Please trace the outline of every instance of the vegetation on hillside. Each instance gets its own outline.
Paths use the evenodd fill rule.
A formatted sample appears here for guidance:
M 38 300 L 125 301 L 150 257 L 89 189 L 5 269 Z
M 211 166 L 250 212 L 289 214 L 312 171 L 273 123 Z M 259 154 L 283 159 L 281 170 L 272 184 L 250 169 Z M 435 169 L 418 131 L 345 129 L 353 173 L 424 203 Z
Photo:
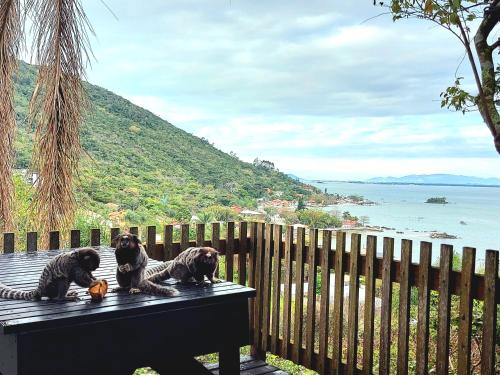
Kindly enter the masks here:
M 214 211 L 213 206 L 223 207 L 238 206 L 254 208 L 258 198 L 295 200 L 302 196 L 318 194 L 318 190 L 289 177 L 275 169 L 271 162 L 261 161 L 250 164 L 217 149 L 205 139 L 194 136 L 105 89 L 89 84 L 85 84 L 92 104 L 81 130 L 81 140 L 84 151 L 75 188 L 78 210 L 116 225 L 137 224 L 151 224 L 187 220 L 199 212 Z M 22 62 L 16 80 L 15 104 L 18 128 L 15 144 L 15 166 L 19 169 L 29 168 L 33 146 L 33 131 L 26 122 L 28 104 L 36 77 L 36 68 Z

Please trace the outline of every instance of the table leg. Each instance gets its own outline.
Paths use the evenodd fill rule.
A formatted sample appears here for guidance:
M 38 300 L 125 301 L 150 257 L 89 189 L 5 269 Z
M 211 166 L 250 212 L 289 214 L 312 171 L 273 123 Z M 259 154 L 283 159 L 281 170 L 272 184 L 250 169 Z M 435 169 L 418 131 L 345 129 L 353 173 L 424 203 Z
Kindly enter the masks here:
M 240 355 L 238 345 L 233 347 L 229 347 L 224 349 L 219 352 L 219 370 L 221 375 L 232 375 L 240 373 Z

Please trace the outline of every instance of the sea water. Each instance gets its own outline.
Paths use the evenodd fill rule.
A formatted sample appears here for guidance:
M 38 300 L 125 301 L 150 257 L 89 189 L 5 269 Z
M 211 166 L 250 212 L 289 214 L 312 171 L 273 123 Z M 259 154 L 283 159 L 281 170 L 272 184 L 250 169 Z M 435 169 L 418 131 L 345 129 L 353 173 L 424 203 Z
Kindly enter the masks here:
M 465 246 L 477 248 L 476 258 L 478 264 L 484 263 L 485 249 L 500 249 L 500 187 L 450 186 L 371 184 L 338 182 L 326 182 L 320 183 L 314 182 L 313 185 L 330 193 L 337 193 L 343 195 L 361 195 L 377 204 L 370 206 L 364 206 L 352 204 L 344 204 L 331 206 L 324 209 L 340 212 L 348 211 L 355 216 L 368 216 L 370 226 L 382 226 L 395 229 L 382 232 L 378 236 L 390 236 L 396 239 L 395 257 L 400 255 L 399 239 L 406 238 L 416 241 L 413 246 L 413 260 L 418 262 L 418 241 L 424 241 L 433 242 L 433 257 L 434 263 L 439 256 L 439 245 L 444 243 L 453 245 L 456 252 L 461 255 L 461 248 Z M 459 237 L 456 239 L 431 239 L 428 233 L 432 231 L 444 232 Z M 432 197 L 446 197 L 448 204 L 433 204 L 425 203 L 427 199 Z

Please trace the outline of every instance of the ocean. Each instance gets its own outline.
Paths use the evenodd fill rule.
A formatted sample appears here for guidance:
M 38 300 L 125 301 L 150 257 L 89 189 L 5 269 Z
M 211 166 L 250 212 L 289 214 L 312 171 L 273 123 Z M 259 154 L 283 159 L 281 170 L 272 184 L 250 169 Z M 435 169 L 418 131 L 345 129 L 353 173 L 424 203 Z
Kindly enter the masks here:
M 465 246 L 477 248 L 476 258 L 478 265 L 484 264 L 485 249 L 491 249 L 500 250 L 500 187 L 433 186 L 429 185 L 399 185 L 369 184 L 338 182 L 328 182 L 320 183 L 314 182 L 313 185 L 323 190 L 327 189 L 328 193 L 337 193 L 343 195 L 360 195 L 378 204 L 371 206 L 348 204 L 329 206 L 325 210 L 342 212 L 348 211 L 355 216 L 368 216 L 370 225 L 394 228 L 377 234 L 381 236 L 387 236 L 394 237 L 398 246 L 401 239 L 405 238 L 417 241 L 428 241 L 433 243 L 433 261 L 437 260 L 439 256 L 439 244 L 444 243 L 453 245 L 456 252 L 461 255 L 461 248 Z M 428 236 L 430 231 L 444 232 L 459 237 L 456 239 L 432 239 Z M 431 197 L 446 197 L 449 204 L 429 204 L 424 202 Z M 413 244 L 413 262 L 418 262 L 418 245 Z M 400 247 L 396 246 L 395 257 L 399 257 Z

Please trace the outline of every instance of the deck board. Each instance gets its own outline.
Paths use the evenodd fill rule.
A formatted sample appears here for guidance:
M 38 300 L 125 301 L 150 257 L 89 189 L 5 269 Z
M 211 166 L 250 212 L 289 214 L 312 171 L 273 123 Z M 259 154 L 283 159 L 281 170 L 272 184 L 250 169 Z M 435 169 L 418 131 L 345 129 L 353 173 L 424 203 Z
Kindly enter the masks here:
M 172 280 L 167 280 L 163 284 L 176 288 L 179 292 L 178 296 L 166 298 L 141 294 L 133 295 L 126 293 L 109 293 L 103 301 L 98 303 L 92 302 L 84 289 L 73 284 L 70 290 L 78 290 L 81 300 L 77 302 L 31 301 L 24 301 L 0 299 L 0 333 L 24 332 L 29 330 L 49 328 L 55 325 L 80 323 L 132 316 L 137 314 L 144 315 L 181 307 L 204 305 L 233 298 L 251 297 L 256 294 L 253 289 L 227 282 L 216 284 L 208 284 L 202 287 L 195 285 L 181 285 Z M 22 290 L 30 290 L 36 286 L 40 274 L 47 261 L 61 252 L 52 250 L 33 253 L 20 252 L 0 256 L 0 268 L 3 272 L 0 276 L 0 282 L 12 287 Z M 104 278 L 108 280 L 110 289 L 117 286 L 115 277 L 116 265 L 113 248 L 105 246 L 96 247 L 101 255 L 101 265 L 93 274 L 98 278 Z M 148 266 L 152 267 L 160 263 L 151 259 Z

